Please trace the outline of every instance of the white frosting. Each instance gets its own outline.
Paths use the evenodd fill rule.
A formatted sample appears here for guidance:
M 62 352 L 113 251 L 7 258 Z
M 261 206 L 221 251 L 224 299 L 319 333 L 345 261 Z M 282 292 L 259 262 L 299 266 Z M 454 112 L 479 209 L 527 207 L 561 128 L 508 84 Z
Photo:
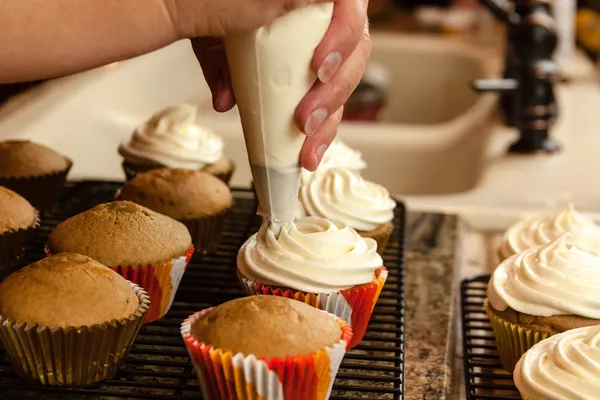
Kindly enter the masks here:
M 221 137 L 204 127 L 199 126 L 195 123 L 196 117 L 196 107 L 188 104 L 182 104 L 168 107 L 154 114 L 148 121 L 137 128 L 129 140 L 121 144 L 119 151 L 125 159 L 134 162 L 150 162 L 173 168 L 200 169 L 216 162 L 223 157 L 224 142 Z
M 515 383 L 522 396 L 526 396 L 534 400 L 596 400 L 600 398 L 600 326 L 594 326 L 570 330 L 541 341 L 524 354 L 517 364 L 514 373 Z
M 600 256 L 568 244 L 568 233 L 548 244 L 529 249 L 502 262 L 493 274 L 488 286 L 487 295 L 492 306 L 499 311 L 504 311 L 509 307 L 519 312 L 541 317 L 560 315 L 575 315 L 600 320 Z
M 361 152 L 350 147 L 340 139 L 336 138 L 327 149 L 319 166 L 317 172 L 331 168 L 343 168 L 354 172 L 359 173 L 367 167 L 366 162 L 363 160 Z M 309 181 L 314 173 L 307 170 L 302 170 L 302 182 L 303 184 Z
M 595 252 L 600 252 L 600 227 L 591 220 L 577 212 L 572 204 L 570 204 L 562 210 L 542 213 L 525 219 L 521 221 L 509 228 L 504 237 L 501 247 L 501 252 L 505 258 L 518 253 L 522 251 L 539 245 L 546 244 L 555 239 L 564 233 L 572 233 L 568 243 L 574 244 L 583 249 Z
M 384 264 L 377 252 L 377 245 L 374 240 L 360 237 L 355 230 L 341 223 L 335 223 L 319 217 L 306 217 L 297 219 L 286 229 L 282 229 L 278 237 L 265 225 L 242 246 L 238 254 L 237 264 L 240 271 L 246 278 L 264 284 L 290 288 L 306 292 L 315 293 L 338 291 L 362 284 L 369 283 L 375 279 L 374 272 Z
M 389 193 L 383 186 L 367 181 L 351 170 L 339 168 L 330 168 L 316 173 L 305 183 L 301 187 L 299 193 L 299 199 L 307 216 L 317 216 L 345 224 L 359 231 L 372 231 L 382 225 L 391 222 L 394 216 L 395 201 L 390 197 Z

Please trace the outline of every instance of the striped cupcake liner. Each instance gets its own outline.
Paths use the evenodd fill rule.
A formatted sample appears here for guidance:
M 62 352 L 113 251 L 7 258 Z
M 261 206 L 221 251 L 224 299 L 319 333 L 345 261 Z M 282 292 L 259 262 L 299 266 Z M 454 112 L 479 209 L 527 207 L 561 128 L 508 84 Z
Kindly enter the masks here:
M 329 398 L 334 380 L 352 335 L 352 329 L 340 319 L 332 315 L 338 322 L 342 330 L 342 335 L 339 342 L 330 347 L 305 355 L 289 355 L 284 358 L 269 358 L 230 352 L 196 340 L 191 334 L 191 328 L 197 320 L 211 309 L 206 309 L 191 316 L 182 323 L 181 330 L 182 336 L 198 377 L 203 397 L 208 400 L 236 400 L 240 399 L 251 400 L 325 400 Z
M 335 315 L 350 325 L 353 331 L 353 336 L 348 348 L 353 348 L 358 345 L 365 335 L 373 310 L 388 276 L 388 271 L 384 266 L 375 271 L 375 278 L 372 282 L 336 292 L 322 293 L 309 293 L 287 288 L 261 284 L 247 278 L 237 269 L 237 274 L 243 288 L 248 295 L 272 295 L 290 298 L 297 300 Z
M 150 303 L 147 293 L 137 285 L 131 284 L 139 300 L 139 306 L 131 316 L 123 319 L 110 321 L 100 325 L 51 329 L 47 327 L 22 323 L 8 319 L 0 315 L 0 340 L 15 372 L 27 381 L 45 385 L 75 387 L 87 386 L 112 377 L 119 369 L 134 341 L 141 327 Z

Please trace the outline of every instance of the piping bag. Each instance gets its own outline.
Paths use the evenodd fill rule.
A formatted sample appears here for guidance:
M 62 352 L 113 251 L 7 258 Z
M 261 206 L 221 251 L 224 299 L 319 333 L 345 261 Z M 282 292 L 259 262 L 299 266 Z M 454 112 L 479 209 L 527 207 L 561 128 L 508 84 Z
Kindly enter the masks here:
M 333 3 L 319 3 L 295 10 L 252 32 L 225 37 L 225 47 L 230 69 L 231 79 L 243 130 L 248 156 L 259 204 L 258 212 L 276 236 L 293 221 L 300 181 L 301 171 L 299 155 L 305 136 L 297 127 L 294 121 L 295 109 L 301 100 L 315 82 L 316 76 L 310 66 L 314 51 L 323 38 L 330 24 L 333 10 Z

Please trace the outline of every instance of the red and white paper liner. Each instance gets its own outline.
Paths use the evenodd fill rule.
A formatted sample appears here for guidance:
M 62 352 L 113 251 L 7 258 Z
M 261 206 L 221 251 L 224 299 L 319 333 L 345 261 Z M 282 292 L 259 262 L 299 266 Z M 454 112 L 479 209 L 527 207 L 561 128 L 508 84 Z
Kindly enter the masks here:
M 115 320 L 99 325 L 50 329 L 42 326 L 22 323 L 8 319 L 0 314 L 0 340 L 15 372 L 27 381 L 54 386 L 83 387 L 110 378 L 117 372 L 134 341 L 143 323 L 144 317 L 150 305 L 150 301 L 146 292 L 135 284 L 131 285 L 139 300 L 139 306 L 131 316 L 120 320 Z
M 149 309 L 145 317 L 144 323 L 151 323 L 163 317 L 169 311 L 185 271 L 194 252 L 194 248 L 192 245 L 186 254 L 168 261 L 146 265 L 109 267 L 131 282 L 140 286 L 147 292 L 151 302 Z M 53 255 L 46 245 L 46 256 Z
M 69 159 L 68 167 L 64 170 L 49 174 L 27 177 L 0 177 L 0 185 L 10 189 L 16 192 L 29 201 L 33 207 L 42 212 L 51 210 L 54 204 L 58 198 L 66 182 L 67 176 L 73 164 Z
M 284 358 L 269 358 L 230 352 L 222 349 L 214 348 L 208 344 L 195 340 L 191 334 L 191 328 L 196 321 L 211 309 L 206 309 L 191 316 L 183 322 L 180 331 L 196 371 L 203 397 L 208 400 L 236 400 L 240 399 L 251 400 L 325 400 L 329 398 L 335 377 L 352 337 L 352 329 L 340 319 L 332 315 L 341 327 L 342 333 L 340 341 L 332 346 L 309 354 L 299 355 L 289 355 Z
M 189 230 L 196 252 L 203 254 L 213 253 L 219 248 L 223 234 L 223 227 L 226 219 L 229 213 L 229 209 L 226 209 L 216 214 L 195 219 L 180 220 Z
M 365 335 L 373 310 L 388 276 L 388 270 L 382 266 L 374 272 L 375 278 L 372 282 L 336 292 L 320 293 L 309 293 L 293 289 L 261 284 L 246 278 L 237 268 L 237 274 L 243 288 L 248 295 L 274 295 L 297 300 L 335 315 L 350 325 L 353 331 L 353 336 L 348 348 L 353 348 L 358 345 Z
M 2 280 L 13 272 L 17 270 L 20 264 L 20 258 L 23 252 L 24 247 L 34 232 L 38 229 L 40 222 L 39 215 L 36 210 L 34 222 L 31 226 L 27 228 L 8 231 L 0 234 L 0 280 Z

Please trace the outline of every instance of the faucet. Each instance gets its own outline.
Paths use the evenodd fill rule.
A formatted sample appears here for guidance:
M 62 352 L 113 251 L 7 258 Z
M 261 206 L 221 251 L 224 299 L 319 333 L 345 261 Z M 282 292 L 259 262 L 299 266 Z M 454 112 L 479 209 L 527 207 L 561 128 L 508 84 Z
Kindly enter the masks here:
M 472 87 L 479 92 L 499 92 L 499 103 L 501 115 L 506 125 L 517 127 L 520 136 L 509 148 L 509 152 L 525 154 L 538 153 L 551 153 L 559 150 L 559 145 L 550 135 L 550 130 L 556 120 L 558 112 L 554 92 L 554 84 L 558 76 L 558 69 L 552 58 L 558 43 L 558 36 L 548 0 L 516 0 L 502 4 L 495 0 L 482 0 L 483 4 L 500 20 L 507 25 L 507 49 L 503 79 L 475 80 Z

